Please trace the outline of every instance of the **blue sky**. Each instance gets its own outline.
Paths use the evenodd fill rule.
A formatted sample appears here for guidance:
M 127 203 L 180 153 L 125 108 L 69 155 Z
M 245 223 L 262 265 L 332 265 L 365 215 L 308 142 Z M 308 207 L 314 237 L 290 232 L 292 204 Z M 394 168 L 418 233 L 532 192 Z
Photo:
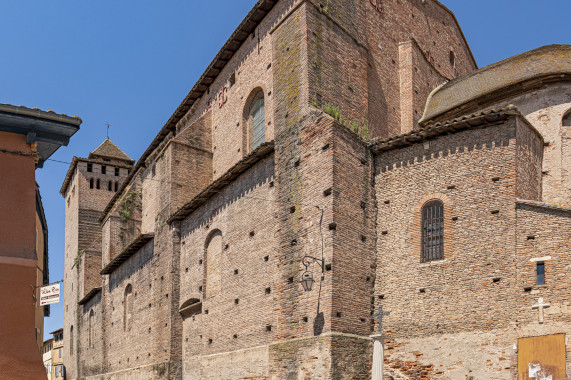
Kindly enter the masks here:
M 96 1 L 58 0 L 0 0 L 2 8 L 0 27 L 3 54 L 0 63 L 0 102 L 39 108 L 79 116 L 84 120 L 81 129 L 71 140 L 70 145 L 59 149 L 51 158 L 70 163 L 74 155 L 84 157 L 101 143 L 106 135 L 106 122 L 111 123 L 110 138 L 136 161 L 185 96 L 224 43 L 256 1 L 252 0 L 220 0 L 216 1 L 178 0 L 153 1 L 149 0 Z M 556 43 L 571 44 L 568 17 L 571 12 L 571 0 L 482 0 L 478 1 L 442 0 L 443 4 L 455 13 L 480 67 L 543 45 Z M 48 160 L 44 167 L 36 172 L 48 220 L 51 282 L 63 279 L 64 230 L 64 200 L 58 193 L 69 165 Z M 55 330 L 63 325 L 63 302 L 52 306 L 52 317 L 45 319 L 46 333 Z

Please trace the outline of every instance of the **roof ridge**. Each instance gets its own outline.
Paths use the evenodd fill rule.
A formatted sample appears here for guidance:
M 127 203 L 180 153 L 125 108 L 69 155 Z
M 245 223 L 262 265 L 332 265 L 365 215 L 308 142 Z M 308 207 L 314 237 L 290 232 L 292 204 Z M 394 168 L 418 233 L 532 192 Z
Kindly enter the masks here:
M 107 137 L 97 148 L 90 152 L 89 157 L 93 155 L 121 159 L 127 161 L 135 161 L 129 156 L 120 148 L 112 141 Z M 115 152 L 112 151 L 115 150 Z

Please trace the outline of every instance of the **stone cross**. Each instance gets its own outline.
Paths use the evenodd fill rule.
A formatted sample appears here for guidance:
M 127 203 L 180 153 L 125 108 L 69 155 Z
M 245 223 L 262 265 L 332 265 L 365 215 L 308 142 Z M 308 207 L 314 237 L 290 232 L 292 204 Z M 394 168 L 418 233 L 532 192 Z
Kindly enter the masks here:
M 543 324 L 544 320 L 544 308 L 546 308 L 550 307 L 550 304 L 548 303 L 543 303 L 543 298 L 539 298 L 538 300 L 538 304 L 532 306 L 532 309 L 538 309 L 539 313 L 539 323 L 542 324 Z
M 381 333 L 382 333 L 382 318 L 385 316 L 387 316 L 391 313 L 389 312 L 383 312 L 383 305 L 381 304 L 377 313 L 372 315 L 372 318 L 378 320 L 378 332 Z

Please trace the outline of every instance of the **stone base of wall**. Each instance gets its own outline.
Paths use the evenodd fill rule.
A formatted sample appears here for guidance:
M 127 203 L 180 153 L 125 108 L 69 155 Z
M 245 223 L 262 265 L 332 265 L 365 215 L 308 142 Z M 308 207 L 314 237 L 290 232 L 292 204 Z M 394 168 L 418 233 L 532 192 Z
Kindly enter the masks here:
M 124 370 L 97 375 L 79 378 L 78 380 L 148 380 L 169 379 L 169 368 L 168 363 L 163 363 L 159 364 L 156 364 L 138 367 L 129 368 Z
M 299 338 L 272 343 L 269 348 L 270 360 L 270 379 L 369 379 L 371 366 L 372 346 L 370 338 L 351 334 L 333 333 L 327 333 L 319 336 Z
M 268 379 L 269 346 L 265 345 L 256 347 L 209 355 L 190 357 L 183 362 L 183 377 L 185 380 L 230 379 Z
M 475 331 L 452 334 L 433 335 L 425 337 L 387 339 L 385 345 L 385 369 L 392 371 L 399 378 L 426 379 L 513 379 L 517 377 L 518 367 L 518 338 L 541 336 L 554 334 L 569 333 L 569 326 L 563 323 L 555 323 L 550 326 L 535 324 L 504 329 L 498 329 L 486 331 Z M 568 347 L 567 352 L 567 368 L 570 364 Z

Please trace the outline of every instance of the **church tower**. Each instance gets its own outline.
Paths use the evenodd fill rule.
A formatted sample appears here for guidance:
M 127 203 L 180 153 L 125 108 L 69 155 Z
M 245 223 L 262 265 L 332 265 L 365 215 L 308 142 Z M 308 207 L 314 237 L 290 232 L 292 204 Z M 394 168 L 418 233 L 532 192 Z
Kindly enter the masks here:
M 64 361 L 69 378 L 78 378 L 77 370 L 79 358 L 78 353 L 82 344 L 96 345 L 97 339 L 88 339 L 93 335 L 99 335 L 83 323 L 83 305 L 100 296 L 101 282 L 101 228 L 98 219 L 108 203 L 118 190 L 134 164 L 133 160 L 107 137 L 87 158 L 74 157 L 60 191 L 65 200 L 65 263 L 64 296 Z M 87 323 L 92 322 L 96 316 L 91 315 L 87 317 Z M 82 338 L 85 334 L 89 335 L 86 340 Z

